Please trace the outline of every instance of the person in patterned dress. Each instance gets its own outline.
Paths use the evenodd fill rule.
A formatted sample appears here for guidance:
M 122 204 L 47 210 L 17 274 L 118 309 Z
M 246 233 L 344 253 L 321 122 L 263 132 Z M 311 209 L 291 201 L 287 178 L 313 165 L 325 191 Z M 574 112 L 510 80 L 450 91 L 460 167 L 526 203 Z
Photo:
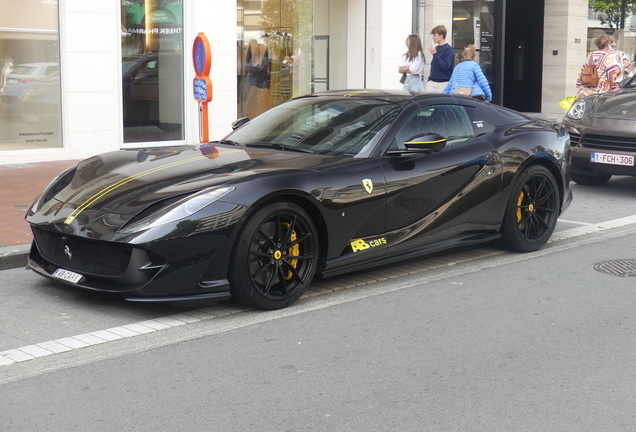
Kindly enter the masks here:
M 593 40 L 598 49 L 589 54 L 578 75 L 576 84 L 578 91 L 577 100 L 585 96 L 610 91 L 616 91 L 620 89 L 620 84 L 623 80 L 622 61 L 620 52 L 611 50 L 610 38 L 605 34 Z M 582 85 L 581 80 L 582 72 L 586 65 L 595 66 L 599 77 L 598 85 L 591 87 Z
M 617 48 L 617 41 L 614 37 L 610 35 L 609 37 L 610 41 L 610 50 L 619 52 L 621 56 L 622 71 L 625 79 L 630 74 L 633 69 L 632 64 L 629 58 L 626 53 L 622 51 Z

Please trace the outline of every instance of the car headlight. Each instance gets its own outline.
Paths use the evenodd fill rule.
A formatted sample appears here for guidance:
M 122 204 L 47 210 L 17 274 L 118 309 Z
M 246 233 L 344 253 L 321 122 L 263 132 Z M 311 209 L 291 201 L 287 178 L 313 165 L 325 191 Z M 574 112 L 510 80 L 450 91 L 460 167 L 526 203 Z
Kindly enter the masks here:
M 582 99 L 574 103 L 570 109 L 567 113 L 567 116 L 574 119 L 580 119 L 584 117 L 586 111 L 587 103 L 585 98 Z
M 221 187 L 219 188 L 206 189 L 176 202 L 145 218 L 139 221 L 133 223 L 121 229 L 120 232 L 125 233 L 132 233 L 144 230 L 186 218 L 221 198 L 235 189 L 234 187 Z

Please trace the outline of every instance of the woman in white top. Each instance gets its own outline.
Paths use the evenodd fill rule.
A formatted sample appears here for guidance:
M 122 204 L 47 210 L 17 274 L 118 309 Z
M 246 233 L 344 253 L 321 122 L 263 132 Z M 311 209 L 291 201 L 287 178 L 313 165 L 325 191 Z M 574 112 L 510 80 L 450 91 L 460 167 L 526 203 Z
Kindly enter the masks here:
M 410 35 L 406 40 L 406 45 L 408 49 L 407 53 L 402 58 L 402 60 L 399 65 L 399 73 L 407 74 L 406 80 L 404 83 L 403 90 L 412 91 L 424 92 L 424 87 L 421 76 L 425 63 L 425 59 L 422 50 L 422 44 L 418 35 Z

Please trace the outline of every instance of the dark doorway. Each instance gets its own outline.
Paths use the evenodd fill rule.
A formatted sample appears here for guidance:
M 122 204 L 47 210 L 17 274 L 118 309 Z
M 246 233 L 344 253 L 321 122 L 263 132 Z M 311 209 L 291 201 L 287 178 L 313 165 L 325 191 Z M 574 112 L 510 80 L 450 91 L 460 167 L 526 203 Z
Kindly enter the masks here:
M 544 17 L 544 0 L 506 0 L 505 13 L 505 29 L 503 97 L 503 106 L 524 112 L 541 112 L 543 52 Z

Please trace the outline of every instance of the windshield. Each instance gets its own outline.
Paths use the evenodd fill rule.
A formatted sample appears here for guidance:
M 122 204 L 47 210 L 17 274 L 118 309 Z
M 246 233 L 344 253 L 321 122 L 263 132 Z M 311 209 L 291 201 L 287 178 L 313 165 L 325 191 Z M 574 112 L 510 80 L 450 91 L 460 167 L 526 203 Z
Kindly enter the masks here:
M 315 154 L 356 157 L 366 157 L 376 144 L 380 136 L 379 132 L 393 120 L 400 109 L 397 105 L 383 101 L 366 99 L 335 99 L 331 97 L 310 97 L 287 102 L 271 109 L 257 117 L 249 123 L 230 134 L 225 138 L 243 145 L 253 145 L 267 143 L 311 151 Z
M 623 88 L 636 88 L 636 75 L 632 75 L 631 77 L 627 79 L 625 83 L 623 84 Z

